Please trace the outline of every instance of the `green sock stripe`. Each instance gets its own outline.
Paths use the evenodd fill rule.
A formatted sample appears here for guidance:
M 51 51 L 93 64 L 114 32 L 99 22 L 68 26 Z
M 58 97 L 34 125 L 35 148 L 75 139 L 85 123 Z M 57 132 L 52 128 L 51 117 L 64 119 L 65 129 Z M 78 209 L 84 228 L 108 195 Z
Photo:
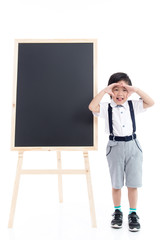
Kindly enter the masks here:
M 132 212 L 136 212 L 136 208 L 130 208 L 129 213 L 130 215 Z
M 121 208 L 121 206 L 114 206 L 115 209 Z

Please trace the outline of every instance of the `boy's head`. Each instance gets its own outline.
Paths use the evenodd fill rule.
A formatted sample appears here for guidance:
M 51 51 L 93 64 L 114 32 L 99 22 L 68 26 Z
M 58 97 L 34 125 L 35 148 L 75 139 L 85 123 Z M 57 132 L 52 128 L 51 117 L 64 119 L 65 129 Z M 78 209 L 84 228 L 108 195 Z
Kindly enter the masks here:
M 131 86 L 132 86 L 132 83 L 130 79 L 126 73 L 120 72 L 118 72 L 110 76 L 110 78 L 108 82 L 108 85 L 115 83 L 117 83 L 122 80 L 127 84 Z
M 119 73 L 116 73 L 112 75 L 111 76 L 108 82 L 108 85 L 110 85 L 114 83 L 118 83 L 120 85 L 118 85 L 114 87 L 113 87 L 112 91 L 114 95 L 115 96 L 111 97 L 117 105 L 120 105 L 127 101 L 128 97 L 128 93 L 127 89 L 122 85 L 125 84 L 126 84 L 131 86 L 132 84 L 131 80 L 130 79 L 127 74 L 121 72 L 117 72 Z

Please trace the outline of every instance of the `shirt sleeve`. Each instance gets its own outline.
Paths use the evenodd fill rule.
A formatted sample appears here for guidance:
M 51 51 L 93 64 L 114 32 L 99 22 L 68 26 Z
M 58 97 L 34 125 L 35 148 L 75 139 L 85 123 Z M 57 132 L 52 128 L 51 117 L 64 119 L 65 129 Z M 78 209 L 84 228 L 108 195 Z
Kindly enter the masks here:
M 104 103 L 100 103 L 100 112 L 99 113 L 93 112 L 92 112 L 94 116 L 96 116 L 102 118 L 106 118 L 108 115 L 108 103 L 106 102 L 102 102 Z
M 136 114 L 138 114 L 146 111 L 146 110 L 143 106 L 143 100 L 141 99 L 137 100 L 132 100 L 133 105 L 135 113 Z

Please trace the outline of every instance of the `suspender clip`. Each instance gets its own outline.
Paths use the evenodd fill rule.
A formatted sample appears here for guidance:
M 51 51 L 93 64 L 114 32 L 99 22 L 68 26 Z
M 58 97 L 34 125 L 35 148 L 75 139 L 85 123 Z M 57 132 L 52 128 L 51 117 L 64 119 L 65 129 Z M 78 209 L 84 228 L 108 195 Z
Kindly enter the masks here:
M 136 139 L 136 134 L 134 133 L 132 133 L 132 140 Z
M 115 137 L 112 133 L 113 139 L 113 141 L 115 141 Z

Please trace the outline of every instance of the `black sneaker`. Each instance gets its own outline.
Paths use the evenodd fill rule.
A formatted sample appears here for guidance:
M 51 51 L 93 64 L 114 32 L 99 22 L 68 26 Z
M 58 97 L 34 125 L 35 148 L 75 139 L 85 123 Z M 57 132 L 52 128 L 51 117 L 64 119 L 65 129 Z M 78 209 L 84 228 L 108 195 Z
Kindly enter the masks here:
M 132 212 L 132 213 L 128 215 L 128 220 L 129 230 L 133 232 L 139 231 L 140 229 L 139 217 L 137 216 L 136 212 Z
M 116 228 L 117 228 L 117 229 L 122 227 L 123 218 L 123 214 L 120 210 L 116 209 L 114 213 L 112 214 L 113 218 L 111 222 L 111 227 Z

